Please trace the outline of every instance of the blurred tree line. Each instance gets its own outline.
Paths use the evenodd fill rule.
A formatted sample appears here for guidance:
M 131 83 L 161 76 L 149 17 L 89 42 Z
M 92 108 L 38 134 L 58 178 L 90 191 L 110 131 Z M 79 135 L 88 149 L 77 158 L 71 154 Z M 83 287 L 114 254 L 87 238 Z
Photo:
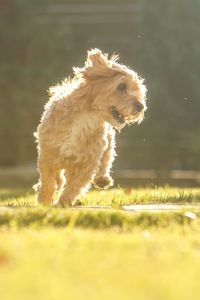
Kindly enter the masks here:
M 0 145 L 1 149 L 0 164 L 5 166 L 35 162 L 36 154 L 35 144 L 32 134 L 38 123 L 44 104 L 47 100 L 47 90 L 49 86 L 57 83 L 70 73 L 73 65 L 80 66 L 84 63 L 87 48 L 97 47 L 108 53 L 120 53 L 122 62 L 129 65 L 145 78 L 148 89 L 148 109 L 144 122 L 140 125 L 125 129 L 118 137 L 118 157 L 114 167 L 155 169 L 161 177 L 166 177 L 171 168 L 186 169 L 199 169 L 200 163 L 200 120 L 199 116 L 200 106 L 199 96 L 200 92 L 199 78 L 200 70 L 199 57 L 200 41 L 199 37 L 200 20 L 199 16 L 200 6 L 200 0 L 151 0 L 127 0 L 123 2 L 116 0 L 89 0 L 85 2 L 78 0 L 39 0 L 34 1 L 20 0 L 0 0 L 0 68 L 1 72 L 0 81 Z

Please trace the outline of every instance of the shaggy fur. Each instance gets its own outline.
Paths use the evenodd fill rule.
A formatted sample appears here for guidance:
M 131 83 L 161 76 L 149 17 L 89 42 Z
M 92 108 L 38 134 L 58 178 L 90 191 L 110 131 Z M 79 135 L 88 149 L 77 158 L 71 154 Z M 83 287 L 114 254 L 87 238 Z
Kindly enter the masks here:
M 83 68 L 74 68 L 74 78 L 65 80 L 59 85 L 49 88 L 50 98 L 46 105 L 39 125 L 35 134 L 38 145 L 38 166 L 40 177 L 38 188 L 37 202 L 65 206 L 66 203 L 73 205 L 80 195 L 88 186 L 92 181 L 98 188 L 104 188 L 113 184 L 113 181 L 109 174 L 111 166 L 115 156 L 115 132 L 114 128 L 120 131 L 126 124 L 138 123 L 142 121 L 146 107 L 145 101 L 146 97 L 146 89 L 141 78 L 136 73 L 125 66 L 117 63 L 118 57 L 113 55 L 109 60 L 107 54 L 103 54 L 99 49 L 94 49 L 88 52 L 87 59 Z M 57 202 L 53 198 L 56 188 L 59 194 Z

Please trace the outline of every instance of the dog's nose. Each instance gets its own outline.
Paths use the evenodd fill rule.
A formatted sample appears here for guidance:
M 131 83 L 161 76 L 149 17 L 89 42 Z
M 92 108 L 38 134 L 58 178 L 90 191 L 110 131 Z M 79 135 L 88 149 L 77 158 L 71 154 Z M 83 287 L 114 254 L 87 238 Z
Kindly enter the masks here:
M 135 107 L 137 111 L 137 112 L 141 112 L 144 108 L 144 105 L 140 102 L 138 101 L 134 103 Z

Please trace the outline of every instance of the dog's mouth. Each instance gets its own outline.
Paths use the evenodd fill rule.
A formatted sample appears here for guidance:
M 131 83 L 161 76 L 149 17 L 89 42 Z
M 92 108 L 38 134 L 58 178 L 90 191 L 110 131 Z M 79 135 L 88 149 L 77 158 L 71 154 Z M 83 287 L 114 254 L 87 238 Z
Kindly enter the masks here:
M 112 115 L 117 122 L 121 124 L 124 124 L 125 122 L 125 117 L 120 113 L 119 112 L 116 108 L 117 107 L 113 106 L 111 107 Z
M 115 120 L 120 124 L 127 124 L 129 126 L 138 121 L 137 120 L 138 113 L 133 115 L 128 116 L 124 116 L 123 114 L 119 112 L 115 106 L 112 106 L 111 109 L 112 115 Z

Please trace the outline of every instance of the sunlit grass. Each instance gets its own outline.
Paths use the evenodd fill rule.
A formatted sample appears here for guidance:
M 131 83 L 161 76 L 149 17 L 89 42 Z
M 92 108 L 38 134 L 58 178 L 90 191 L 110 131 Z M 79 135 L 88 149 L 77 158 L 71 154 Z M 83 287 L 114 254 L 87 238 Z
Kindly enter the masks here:
M 41 300 L 66 299 L 132 299 L 143 300 L 150 299 L 161 300 L 190 299 L 195 300 L 199 299 L 200 287 L 199 283 L 200 265 L 200 245 L 199 241 L 200 231 L 199 226 L 183 226 L 177 225 L 173 227 L 143 229 L 138 227 L 133 231 L 121 234 L 116 230 L 87 230 L 66 228 L 25 229 L 15 230 L 0 229 L 0 289 L 1 299 L 11 300 L 16 299 L 37 299 Z
M 34 207 L 34 200 L 35 194 L 30 190 L 0 190 L 0 291 L 1 299 L 10 300 L 14 299 L 47 300 L 85 299 L 90 300 L 110 299 L 165 300 L 195 300 L 199 299 L 200 289 L 199 281 L 200 267 L 200 211 L 160 212 L 126 212 L 122 209 L 122 205 L 134 204 L 171 203 L 198 203 L 200 199 L 200 189 L 179 189 L 166 187 L 154 189 L 112 189 L 108 191 L 91 191 L 80 199 L 82 206 L 109 206 L 110 208 L 91 210 L 86 208 L 76 209 L 61 209 L 42 206 Z
M 107 190 L 109 191 L 92 191 L 86 195 L 86 197 L 81 199 L 82 205 L 110 205 L 115 207 L 130 204 L 141 204 L 164 203 L 195 203 L 200 202 L 200 189 L 196 188 L 197 189 L 185 189 L 173 188 L 165 187 L 167 188 L 143 189 L 145 188 L 139 189 L 120 189 L 122 188 Z
M 151 212 L 129 213 L 122 210 L 115 210 L 111 209 L 105 210 L 87 210 L 89 209 L 74 210 L 69 208 L 65 209 L 56 209 L 44 207 L 40 207 L 38 208 L 22 208 L 5 210 L 1 210 L 0 217 L 0 226 L 7 226 L 10 228 L 14 228 L 18 229 L 23 227 L 38 228 L 50 226 L 57 227 L 68 227 L 72 228 L 77 227 L 83 228 L 104 229 L 112 229 L 117 228 L 122 231 L 128 231 L 133 229 L 136 227 L 144 228 L 155 227 L 165 227 L 178 224 L 183 225 L 185 224 L 196 223 L 200 221 L 200 210 L 190 214 L 186 211 L 174 212 L 165 212 L 155 213 Z
M 172 224 L 187 224 L 194 221 L 199 218 L 200 212 L 197 207 L 195 210 L 194 218 L 190 218 L 190 215 L 186 215 L 187 209 L 183 207 L 177 212 L 159 212 L 155 213 L 150 211 L 148 212 L 126 212 L 122 210 L 123 205 L 136 204 L 143 204 L 174 203 L 178 204 L 183 203 L 198 203 L 200 199 L 200 189 L 194 189 L 191 190 L 187 189 L 164 188 L 152 189 L 123 189 L 119 188 L 105 191 L 97 191 L 93 190 L 80 199 L 82 209 L 61 209 L 44 206 L 35 207 L 35 194 L 30 190 L 1 190 L 0 195 L 1 199 L 0 204 L 2 205 L 0 217 L 0 225 L 6 225 L 10 227 L 16 226 L 16 228 L 25 226 L 34 227 L 54 226 L 59 227 L 71 226 L 87 228 L 112 228 L 117 227 L 122 230 L 130 230 L 137 226 L 143 227 L 154 226 L 168 226 Z M 105 207 L 105 210 L 96 210 L 84 209 L 85 206 Z M 3 209 L 7 207 L 10 209 Z
M 139 189 L 132 189 L 112 188 L 114 189 L 100 191 L 96 190 L 92 190 L 80 199 L 81 205 L 92 206 L 106 206 L 119 207 L 123 205 L 134 204 L 173 203 L 196 203 L 200 202 L 200 188 L 186 189 L 166 187 L 162 188 L 147 189 L 143 188 Z M 35 201 L 35 195 L 32 190 L 12 189 L 13 190 L 5 189 L 0 189 L 0 204 L 6 205 L 21 206 L 33 206 Z

